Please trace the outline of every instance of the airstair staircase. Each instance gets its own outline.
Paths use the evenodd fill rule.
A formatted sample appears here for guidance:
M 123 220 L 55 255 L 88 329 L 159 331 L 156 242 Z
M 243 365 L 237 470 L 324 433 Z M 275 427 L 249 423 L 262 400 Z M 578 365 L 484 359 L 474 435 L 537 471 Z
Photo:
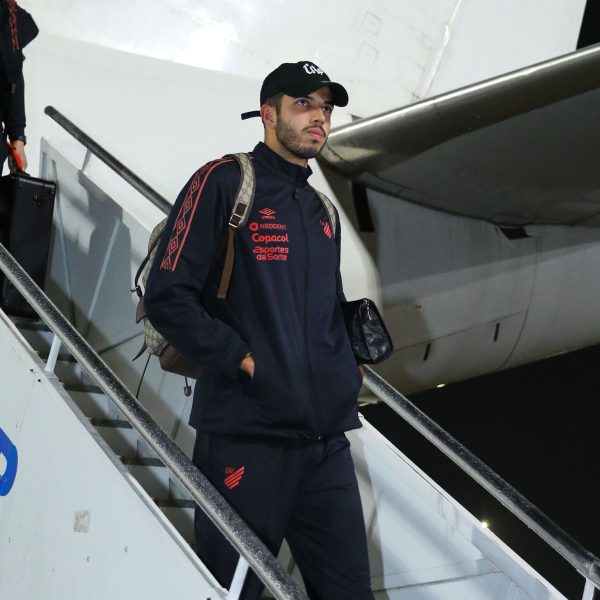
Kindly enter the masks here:
M 140 437 L 129 422 L 114 404 L 86 374 L 70 354 L 61 352 L 57 358 L 55 373 L 66 392 L 85 418 L 94 428 L 104 442 L 153 501 L 167 517 L 184 539 L 193 547 L 193 515 L 195 503 L 192 498 L 169 472 L 167 468 L 152 450 Z M 44 362 L 48 360 L 53 337 L 52 332 L 42 322 L 15 319 L 15 324 L 25 339 Z
M 96 374 L 88 371 L 66 350 L 59 351 L 54 332 L 43 320 L 11 319 L 0 312 L 0 378 L 1 383 L 0 428 L 18 449 L 19 465 L 11 489 L 0 498 L 0 597 L 16 600 L 87 598 L 200 598 L 205 600 L 238 596 L 220 587 L 193 552 L 193 514 L 196 502 L 187 484 L 158 457 L 162 442 L 140 435 L 138 427 L 106 393 Z M 364 420 L 362 429 L 349 434 L 360 487 L 369 542 L 373 589 L 378 600 L 429 599 L 561 599 L 561 594 Z M 126 325 L 114 336 L 114 323 L 129 323 L 134 313 L 133 298 L 124 303 L 108 266 L 120 264 L 130 276 L 143 253 L 149 229 L 103 185 L 86 170 L 91 158 L 86 154 L 82 168 L 47 141 L 43 141 L 43 175 L 56 177 L 59 185 L 53 246 L 47 291 L 58 308 L 80 330 L 121 380 L 134 390 L 140 374 L 129 362 L 140 342 L 141 330 Z M 189 457 L 194 434 L 186 424 L 190 401 L 182 395 L 180 379 L 157 371 L 148 373 L 140 396 L 150 415 L 164 428 Z M 395 393 L 371 371 L 366 378 L 369 388 L 386 402 Z M 286 547 L 278 558 L 284 570 L 299 582 L 299 575 Z M 82 241 L 85 232 L 107 251 L 91 259 L 93 248 Z M 300 598 L 292 592 L 271 589 L 274 598 Z M 101 203 L 105 211 L 85 211 L 92 202 Z M 591 600 L 594 587 L 589 581 L 585 592 Z M 119 242 L 127 229 L 129 245 Z
M 562 596 L 453 501 L 365 422 L 365 430 L 351 436 L 370 540 L 370 552 L 375 574 L 373 581 L 376 598 L 400 599 L 405 598 L 562 598 Z M 171 537 L 180 537 L 193 548 L 193 514 L 195 502 L 123 415 L 68 353 L 59 353 L 55 370 L 61 395 L 76 417 L 85 424 L 89 434 L 110 458 L 121 476 L 136 482 L 137 493 L 145 496 L 145 506 L 155 505 L 175 531 L 170 531 Z M 23 346 L 29 345 L 37 356 L 37 372 L 42 374 L 41 365 L 48 360 L 53 337 L 52 332 L 40 322 L 15 320 L 15 338 L 22 337 Z M 226 592 L 206 576 L 213 588 L 206 598 L 225 597 Z M 33 501 L 19 512 L 19 518 L 25 518 L 30 511 L 40 511 L 44 508 Z M 68 583 L 58 594 L 38 597 L 68 598 Z M 187 597 L 181 586 L 171 589 L 174 597 Z M 284 565 L 293 568 L 291 557 L 285 553 L 281 558 Z M 17 594 L 9 597 L 32 599 L 28 590 L 22 597 Z M 7 569 L 11 562 L 5 558 L 0 564 Z M 91 589 L 85 597 L 96 597 Z M 68 448 L 69 452 L 77 453 L 79 448 Z M 487 547 L 487 556 L 481 549 Z

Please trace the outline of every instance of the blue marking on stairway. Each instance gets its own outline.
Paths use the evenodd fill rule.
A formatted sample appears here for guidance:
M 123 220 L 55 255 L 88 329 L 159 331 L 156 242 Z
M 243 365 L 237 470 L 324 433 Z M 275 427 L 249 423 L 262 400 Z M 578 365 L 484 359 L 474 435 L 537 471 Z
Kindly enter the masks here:
M 2 454 L 6 457 L 7 465 L 5 471 L 0 477 L 0 496 L 6 496 L 11 491 L 16 477 L 18 462 L 18 454 L 17 449 L 5 432 L 0 427 L 0 454 Z

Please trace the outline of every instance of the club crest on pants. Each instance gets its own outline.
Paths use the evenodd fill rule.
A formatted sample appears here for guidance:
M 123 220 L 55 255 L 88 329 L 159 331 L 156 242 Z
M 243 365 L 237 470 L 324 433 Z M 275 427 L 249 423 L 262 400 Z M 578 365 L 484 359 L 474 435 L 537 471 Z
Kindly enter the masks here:
M 242 466 L 238 468 L 232 467 L 225 467 L 225 476 L 224 483 L 226 487 L 230 490 L 238 486 L 245 471 L 245 466 Z

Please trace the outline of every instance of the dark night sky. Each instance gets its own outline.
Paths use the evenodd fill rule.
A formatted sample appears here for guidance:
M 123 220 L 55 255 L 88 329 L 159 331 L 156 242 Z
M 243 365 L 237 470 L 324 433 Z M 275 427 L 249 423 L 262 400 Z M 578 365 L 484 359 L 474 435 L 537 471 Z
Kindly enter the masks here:
M 588 550 L 600 557 L 600 480 L 598 467 L 600 419 L 600 345 L 529 365 L 414 395 L 409 399 L 493 469 Z M 361 410 L 366 418 L 418 465 L 476 516 L 489 521 L 491 530 L 523 557 L 569 598 L 582 598 L 584 579 L 575 570 L 436 449 L 384 404 Z

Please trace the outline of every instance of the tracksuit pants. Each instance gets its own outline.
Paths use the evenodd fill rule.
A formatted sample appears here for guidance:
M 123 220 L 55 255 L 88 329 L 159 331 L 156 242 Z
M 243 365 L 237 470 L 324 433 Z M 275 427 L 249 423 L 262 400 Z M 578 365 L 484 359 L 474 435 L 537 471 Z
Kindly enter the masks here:
M 311 600 L 372 600 L 365 529 L 361 504 L 349 443 L 343 433 L 320 441 L 292 440 L 276 438 L 231 436 L 198 432 L 192 460 L 235 509 L 270 550 L 276 555 L 285 537 L 301 573 Z M 224 587 L 229 588 L 239 558 L 238 554 L 202 511 L 197 507 L 195 520 L 196 552 Z M 254 573 L 249 572 L 241 596 L 245 600 L 257 600 L 264 587 Z

